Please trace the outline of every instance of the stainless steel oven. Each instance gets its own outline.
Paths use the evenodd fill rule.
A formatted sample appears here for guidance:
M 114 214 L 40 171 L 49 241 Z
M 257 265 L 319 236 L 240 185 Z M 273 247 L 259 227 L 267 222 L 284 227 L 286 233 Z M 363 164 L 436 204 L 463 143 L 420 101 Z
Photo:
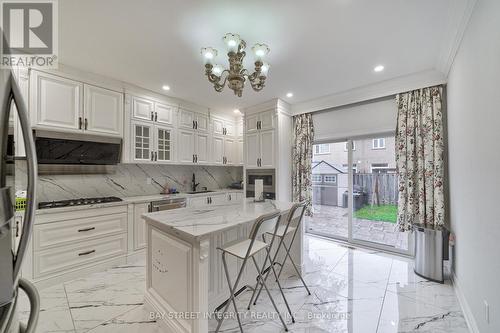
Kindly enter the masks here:
M 260 169 L 256 170 L 246 170 L 246 197 L 254 197 L 255 191 L 255 179 L 263 179 L 263 185 L 264 195 L 266 199 L 275 199 L 275 194 L 276 190 L 275 185 L 275 169 Z

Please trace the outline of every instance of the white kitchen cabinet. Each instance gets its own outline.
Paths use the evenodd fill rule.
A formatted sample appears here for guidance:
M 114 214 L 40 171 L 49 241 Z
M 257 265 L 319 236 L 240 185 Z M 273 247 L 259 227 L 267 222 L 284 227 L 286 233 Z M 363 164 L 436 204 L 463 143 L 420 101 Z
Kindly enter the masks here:
M 224 155 L 225 159 L 224 164 L 228 165 L 232 165 L 235 164 L 235 149 L 236 147 L 235 140 L 231 138 L 225 138 L 224 141 Z
M 214 117 L 212 119 L 212 131 L 213 135 L 230 136 L 235 136 L 235 125 L 234 121 L 231 120 Z
M 155 122 L 165 125 L 173 125 L 173 115 L 174 107 L 172 106 L 160 103 L 155 103 L 154 109 L 155 117 Z
M 190 198 L 188 204 L 190 208 L 199 208 L 204 207 L 208 205 L 208 196 L 198 196 L 200 197 L 196 197 Z
M 229 198 L 228 193 L 211 193 L 213 194 L 208 194 L 206 195 L 189 198 L 188 202 L 188 206 L 191 208 L 197 208 L 206 207 L 212 205 L 219 205 L 224 204 L 229 202 Z
M 259 129 L 261 130 L 265 130 L 274 129 L 275 127 L 275 111 L 267 111 L 259 113 L 259 119 L 260 123 L 259 124 Z
M 146 121 L 152 121 L 154 116 L 154 102 L 150 100 L 134 96 L 132 98 L 132 118 L 134 119 Z
M 244 163 L 244 140 L 242 139 L 238 139 L 237 143 L 237 147 L 236 152 L 237 150 L 237 157 L 236 164 L 239 165 L 243 165 Z
M 223 164 L 224 160 L 224 137 L 214 136 L 212 140 L 212 162 L 216 164 Z
M 238 203 L 243 201 L 243 193 L 239 192 L 230 192 L 226 194 L 226 200 L 230 203 Z
M 260 143 L 260 159 L 259 166 L 265 168 L 273 168 L 275 164 L 274 162 L 275 156 L 275 130 L 269 130 L 265 131 L 259 133 L 260 137 L 259 141 Z
M 133 242 L 134 250 L 139 250 L 146 247 L 146 225 L 144 220 L 141 216 L 149 211 L 149 203 L 141 203 L 139 204 L 134 204 L 134 211 L 133 215 L 134 225 L 134 229 Z
M 246 135 L 246 166 L 250 168 L 254 168 L 259 166 L 260 150 L 260 135 L 257 131 L 253 133 L 249 134 Z
M 179 128 L 188 129 L 195 129 L 194 120 L 195 122 L 194 116 L 194 112 L 182 109 L 179 109 L 179 117 L 178 126 Z
M 179 148 L 177 153 L 179 162 L 183 162 L 183 163 L 187 162 L 194 163 L 195 147 L 195 133 L 190 130 L 178 130 L 178 146 Z
M 209 136 L 208 134 L 200 133 L 195 133 L 195 163 L 202 164 L 207 164 L 209 161 L 209 154 L 210 150 L 209 141 Z
M 154 145 L 155 149 L 154 156 L 154 160 L 160 162 L 169 162 L 173 161 L 173 153 L 172 149 L 174 137 L 174 130 L 170 127 L 156 125 L 154 126 L 155 136 Z
M 195 113 L 195 120 L 196 130 L 206 132 L 208 132 L 209 128 L 209 121 L 208 116 L 199 113 Z
M 209 201 L 209 205 L 220 205 L 226 203 L 227 203 L 227 197 L 225 193 L 221 193 L 219 194 L 214 194 L 209 196 L 210 200 Z
M 30 88 L 31 92 L 31 117 L 32 126 L 40 128 L 46 128 L 57 129 L 69 132 L 81 132 L 83 127 L 83 115 L 82 104 L 83 84 L 79 82 L 54 75 L 33 71 L 33 75 Z
M 153 160 L 153 137 L 154 133 L 153 125 L 149 123 L 143 122 L 133 121 L 131 125 L 132 129 L 131 130 L 132 140 L 131 140 L 133 144 L 131 148 L 132 150 L 132 157 L 133 161 L 138 162 L 149 162 Z
M 122 136 L 123 126 L 123 94 L 110 90 L 90 85 L 84 84 L 84 91 L 85 100 L 84 107 L 84 130 L 90 134 Z
M 255 132 L 258 130 L 258 126 L 259 116 L 258 114 L 253 114 L 245 117 L 245 127 L 246 133 L 250 133 Z

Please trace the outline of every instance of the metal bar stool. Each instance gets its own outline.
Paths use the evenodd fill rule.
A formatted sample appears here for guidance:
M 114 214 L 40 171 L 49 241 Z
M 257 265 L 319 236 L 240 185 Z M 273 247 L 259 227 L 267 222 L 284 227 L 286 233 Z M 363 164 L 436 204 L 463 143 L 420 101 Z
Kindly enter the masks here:
M 280 224 L 272 238 L 278 237 L 280 240 L 271 264 L 270 266 L 274 272 L 274 265 L 280 265 L 281 267 L 276 279 L 279 286 L 279 277 L 280 277 L 286 262 L 288 258 L 293 266 L 308 294 L 312 295 L 297 266 L 290 255 L 290 251 L 297 234 L 304 215 L 306 206 L 305 202 L 301 202 L 293 205 L 289 213 L 285 224 Z M 261 293 L 263 287 L 261 283 L 260 290 L 258 287 L 261 281 L 258 281 L 255 289 L 249 303 L 248 308 L 249 309 L 252 302 L 255 306 Z M 282 246 L 285 250 L 285 256 L 282 263 L 277 262 L 277 259 Z M 289 246 L 287 246 L 285 241 L 286 237 L 293 233 Z M 263 282 L 267 281 L 271 269 L 267 268 L 267 272 L 263 281 Z M 265 234 L 262 234 L 263 241 L 266 242 Z M 259 290 L 254 301 L 254 297 L 258 288 Z M 295 223 L 295 227 L 291 225 Z
M 286 324 L 274 301 L 262 275 L 268 261 L 271 262 L 270 253 L 281 218 L 280 211 L 260 216 L 254 223 L 250 232 L 248 239 L 227 244 L 222 247 L 217 249 L 222 251 L 222 258 L 224 269 L 230 292 L 230 297 L 226 303 L 222 314 L 227 312 L 231 303 L 233 304 L 240 330 L 243 333 L 243 329 L 235 300 L 235 294 L 244 271 L 248 259 L 251 258 L 258 273 L 257 280 L 259 285 L 265 289 L 276 311 L 285 330 L 288 331 Z M 243 260 L 241 267 L 236 279 L 236 282 L 232 285 L 226 259 L 227 254 L 231 255 Z M 255 255 L 265 249 L 266 251 L 266 257 L 262 268 L 259 268 Z M 273 235 L 271 242 L 269 244 L 255 239 L 260 234 L 264 234 L 267 233 Z M 218 333 L 226 316 L 223 315 L 218 321 L 218 324 L 215 332 Z M 288 303 L 284 296 L 280 286 L 281 293 L 284 299 L 289 312 L 291 313 Z M 278 279 L 276 272 L 273 268 L 276 279 Z

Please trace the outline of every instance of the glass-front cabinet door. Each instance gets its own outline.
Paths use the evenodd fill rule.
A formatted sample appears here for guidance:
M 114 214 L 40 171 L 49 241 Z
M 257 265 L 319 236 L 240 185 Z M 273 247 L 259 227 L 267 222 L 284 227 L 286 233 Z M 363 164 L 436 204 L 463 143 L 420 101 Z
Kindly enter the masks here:
M 132 125 L 132 132 L 134 136 L 133 157 L 134 161 L 138 161 L 142 162 L 147 161 L 152 161 L 154 156 L 152 153 L 152 142 L 153 126 L 148 124 L 135 122 Z
M 172 129 L 163 127 L 156 126 L 156 145 L 155 160 L 161 162 L 168 162 L 172 161 L 172 141 L 173 137 Z

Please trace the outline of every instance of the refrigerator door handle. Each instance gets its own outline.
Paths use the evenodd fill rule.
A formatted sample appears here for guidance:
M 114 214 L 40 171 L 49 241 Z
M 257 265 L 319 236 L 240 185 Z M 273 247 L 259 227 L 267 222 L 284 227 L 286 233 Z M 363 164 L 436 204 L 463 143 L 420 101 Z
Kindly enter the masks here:
M 14 280 L 17 281 L 18 279 L 21 267 L 26 251 L 31 233 L 32 233 L 34 221 L 36 202 L 36 178 L 38 173 L 37 168 L 37 159 L 35 151 L 35 146 L 32 132 L 28 118 L 28 112 L 27 107 L 22 97 L 21 92 L 13 76 L 11 76 L 10 79 L 11 92 L 9 96 L 8 105 L 9 110 L 13 101 L 16 105 L 25 144 L 27 168 L 27 203 L 24 216 L 23 231 L 20 239 L 17 253 L 14 264 Z

